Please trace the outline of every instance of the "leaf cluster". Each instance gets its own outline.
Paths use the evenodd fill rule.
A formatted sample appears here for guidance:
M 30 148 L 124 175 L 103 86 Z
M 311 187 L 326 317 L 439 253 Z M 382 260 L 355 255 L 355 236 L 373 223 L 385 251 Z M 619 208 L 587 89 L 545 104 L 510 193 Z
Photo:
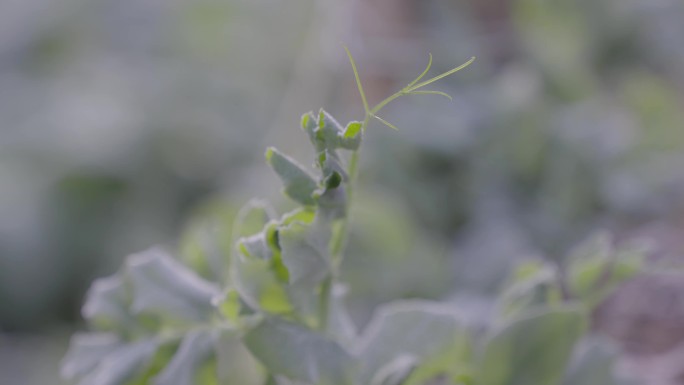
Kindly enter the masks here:
M 342 126 L 325 111 L 304 114 L 300 125 L 315 151 L 314 174 L 291 157 L 271 147 L 266 152 L 266 161 L 283 183 L 283 193 L 300 207 L 279 216 L 266 202 L 252 201 L 238 213 L 230 236 L 236 245 L 230 254 L 204 265 L 225 266 L 226 274 L 199 274 L 164 250 L 156 248 L 129 257 L 123 268 L 114 275 L 94 282 L 82 312 L 92 331 L 75 335 L 63 363 L 62 375 L 83 385 L 115 385 L 134 384 L 179 385 L 202 384 L 419 385 L 438 378 L 449 384 L 502 385 L 560 385 L 578 340 L 586 333 L 587 311 L 597 302 L 597 288 L 608 288 L 633 273 L 637 265 L 607 262 L 612 251 L 577 258 L 565 277 L 543 264 L 523 266 L 502 297 L 500 316 L 484 329 L 472 327 L 458 309 L 446 303 L 418 300 L 393 302 L 380 307 L 364 330 L 358 332 L 344 308 L 344 288 L 339 275 L 348 224 L 353 185 L 358 165 L 358 152 L 368 123 L 388 103 L 402 95 L 443 93 L 420 89 L 465 67 L 469 63 L 422 82 L 431 65 L 410 84 L 373 108 L 369 109 L 354 61 L 349 55 L 366 113 L 364 120 Z M 566 287 L 571 287 L 573 296 L 566 295 Z

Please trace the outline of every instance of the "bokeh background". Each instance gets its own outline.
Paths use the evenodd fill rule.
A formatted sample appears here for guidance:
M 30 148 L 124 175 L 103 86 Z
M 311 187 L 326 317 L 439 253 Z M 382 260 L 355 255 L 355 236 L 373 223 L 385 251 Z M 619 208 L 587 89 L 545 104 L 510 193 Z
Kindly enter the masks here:
M 82 326 L 79 311 L 85 291 L 94 278 L 114 272 L 125 256 L 155 244 L 179 246 L 179 252 L 190 255 L 199 230 L 209 222 L 230 223 L 237 209 L 253 196 L 283 202 L 276 179 L 262 162 L 265 146 L 273 144 L 305 161 L 311 155 L 297 125 L 302 113 L 324 107 L 341 121 L 360 118 L 362 110 L 342 44 L 348 45 L 356 58 L 372 104 L 402 86 L 423 69 L 430 51 L 434 56 L 433 74 L 447 70 L 477 55 L 476 63 L 435 86 L 455 97 L 453 102 L 437 97 L 405 97 L 386 109 L 383 116 L 401 129 L 397 133 L 380 125 L 370 127 L 362 156 L 361 190 L 355 205 L 355 227 L 344 277 L 354 285 L 349 300 L 357 323 L 364 324 L 373 305 L 397 297 L 444 298 L 464 306 L 473 317 L 485 316 L 491 300 L 515 261 L 532 256 L 560 260 L 582 240 L 606 228 L 618 239 L 647 238 L 654 242 L 651 263 L 683 263 L 684 244 L 684 3 L 678 0 L 134 0 L 4 0 L 0 2 L 0 385 L 58 384 L 58 366 L 70 333 Z M 613 307 L 623 326 L 613 333 L 648 384 L 676 384 L 684 359 L 684 279 L 643 277 L 629 283 Z M 615 322 L 597 320 L 610 333 Z

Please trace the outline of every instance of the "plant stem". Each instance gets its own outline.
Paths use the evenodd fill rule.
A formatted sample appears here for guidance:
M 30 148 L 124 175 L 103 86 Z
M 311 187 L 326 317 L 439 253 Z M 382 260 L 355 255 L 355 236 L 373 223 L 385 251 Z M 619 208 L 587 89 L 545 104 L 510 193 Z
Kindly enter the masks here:
M 346 184 L 347 204 L 347 214 L 341 221 L 336 231 L 334 231 L 331 241 L 331 261 L 332 263 L 331 272 L 324 280 L 321 287 L 319 306 L 319 329 L 323 331 L 327 330 L 331 299 L 333 294 L 334 281 L 337 279 L 339 267 L 342 260 L 344 248 L 348 235 L 348 230 L 350 219 L 351 206 L 353 193 L 353 188 L 358 175 L 359 163 L 359 149 L 352 152 L 348 169 L 348 179 Z M 370 116 L 366 116 L 361 129 L 365 129 Z
M 346 184 L 347 206 L 347 212 L 337 228 L 334 227 L 330 242 L 331 271 L 321 285 L 319 301 L 318 324 L 320 330 L 324 332 L 327 330 L 331 299 L 333 294 L 333 287 L 338 275 L 339 266 L 342 260 L 342 256 L 348 235 L 348 230 L 351 214 L 351 209 L 354 187 L 358 176 L 359 160 L 359 148 L 351 153 L 348 169 L 348 178 Z M 410 94 L 425 86 L 454 73 L 468 66 L 475 59 L 474 57 L 462 65 L 432 78 L 417 84 L 429 71 L 432 61 L 431 54 L 427 68 L 413 81 L 405 87 L 380 102 L 371 109 L 369 105 L 363 87 L 356 64 L 348 48 L 344 47 L 353 70 L 357 87 L 362 101 L 365 113 L 361 128 L 361 136 L 365 132 L 371 118 L 376 118 L 385 124 L 396 129 L 393 125 L 376 116 L 379 111 L 391 102 L 401 96 Z M 439 91 L 423 91 L 424 94 L 431 93 L 449 96 Z

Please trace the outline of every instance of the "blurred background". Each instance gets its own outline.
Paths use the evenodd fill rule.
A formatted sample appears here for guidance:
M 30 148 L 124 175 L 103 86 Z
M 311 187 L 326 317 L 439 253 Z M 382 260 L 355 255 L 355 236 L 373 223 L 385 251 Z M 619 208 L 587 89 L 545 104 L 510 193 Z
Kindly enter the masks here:
M 362 109 L 342 43 L 348 45 L 356 58 L 371 105 L 393 92 L 421 72 L 432 52 L 434 75 L 478 56 L 473 65 L 436 85 L 455 99 L 404 97 L 384 110 L 383 117 L 399 127 L 398 133 L 379 125 L 370 126 L 362 154 L 361 190 L 355 203 L 355 227 L 344 268 L 345 279 L 353 285 L 349 300 L 357 324 L 365 323 L 374 304 L 398 297 L 446 298 L 470 309 L 473 317 L 486 316 L 488 305 L 515 262 L 532 256 L 560 260 L 580 242 L 600 230 L 612 230 L 617 240 L 643 236 L 654 241 L 652 263 L 683 264 L 684 244 L 684 3 L 679 0 L 346 0 L 3 0 L 0 4 L 0 383 L 10 385 L 57 384 L 58 366 L 71 332 L 82 327 L 79 313 L 85 291 L 94 278 L 114 272 L 125 256 L 155 244 L 179 245 L 181 252 L 191 256 L 195 232 L 209 221 L 231 222 L 236 210 L 253 196 L 283 202 L 276 178 L 262 161 L 266 145 L 275 145 L 306 163 L 311 154 L 298 126 L 300 114 L 323 107 L 342 121 L 362 118 Z M 642 276 L 628 284 L 595 323 L 617 338 L 649 384 L 683 384 L 684 279 Z

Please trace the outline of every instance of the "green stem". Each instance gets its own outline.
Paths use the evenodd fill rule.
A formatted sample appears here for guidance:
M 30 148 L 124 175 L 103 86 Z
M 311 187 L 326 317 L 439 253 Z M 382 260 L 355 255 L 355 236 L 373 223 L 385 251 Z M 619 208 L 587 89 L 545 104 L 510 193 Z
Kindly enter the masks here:
M 327 332 L 328 321 L 330 309 L 330 301 L 332 297 L 333 272 L 326 277 L 321 286 L 321 290 L 319 300 L 319 314 L 318 316 L 319 322 L 318 326 L 320 331 Z
M 347 241 L 354 187 L 358 176 L 359 160 L 359 150 L 352 151 L 348 169 L 348 179 L 346 183 L 347 205 L 347 213 L 337 228 L 333 229 L 333 233 L 330 241 L 331 267 L 331 272 L 322 283 L 319 300 L 319 327 L 324 333 L 327 329 L 331 300 L 334 285 L 343 256 L 344 247 Z M 369 106 L 363 87 L 356 64 L 348 48 L 344 47 L 353 70 L 357 87 L 363 104 L 365 114 L 361 129 L 361 135 L 365 132 L 371 118 L 378 118 L 376 114 L 389 103 L 401 96 L 406 95 L 462 69 L 472 63 L 474 57 L 462 65 L 418 84 L 415 84 L 426 75 L 432 63 L 432 55 L 426 69 L 411 83 L 371 108 Z M 379 119 L 392 128 L 396 128 L 385 120 Z M 438 91 L 426 91 L 426 93 L 434 93 L 443 94 Z
M 348 236 L 348 229 L 351 215 L 350 212 L 354 185 L 358 176 L 359 162 L 359 149 L 352 152 L 348 169 L 348 179 L 346 184 L 347 202 L 347 214 L 341 221 L 336 231 L 334 231 L 331 241 L 331 259 L 332 263 L 331 272 L 322 283 L 319 304 L 319 328 L 323 331 L 327 330 L 331 299 L 333 294 L 332 290 L 343 256 L 344 247 Z M 366 116 L 361 129 L 365 129 L 370 116 Z

